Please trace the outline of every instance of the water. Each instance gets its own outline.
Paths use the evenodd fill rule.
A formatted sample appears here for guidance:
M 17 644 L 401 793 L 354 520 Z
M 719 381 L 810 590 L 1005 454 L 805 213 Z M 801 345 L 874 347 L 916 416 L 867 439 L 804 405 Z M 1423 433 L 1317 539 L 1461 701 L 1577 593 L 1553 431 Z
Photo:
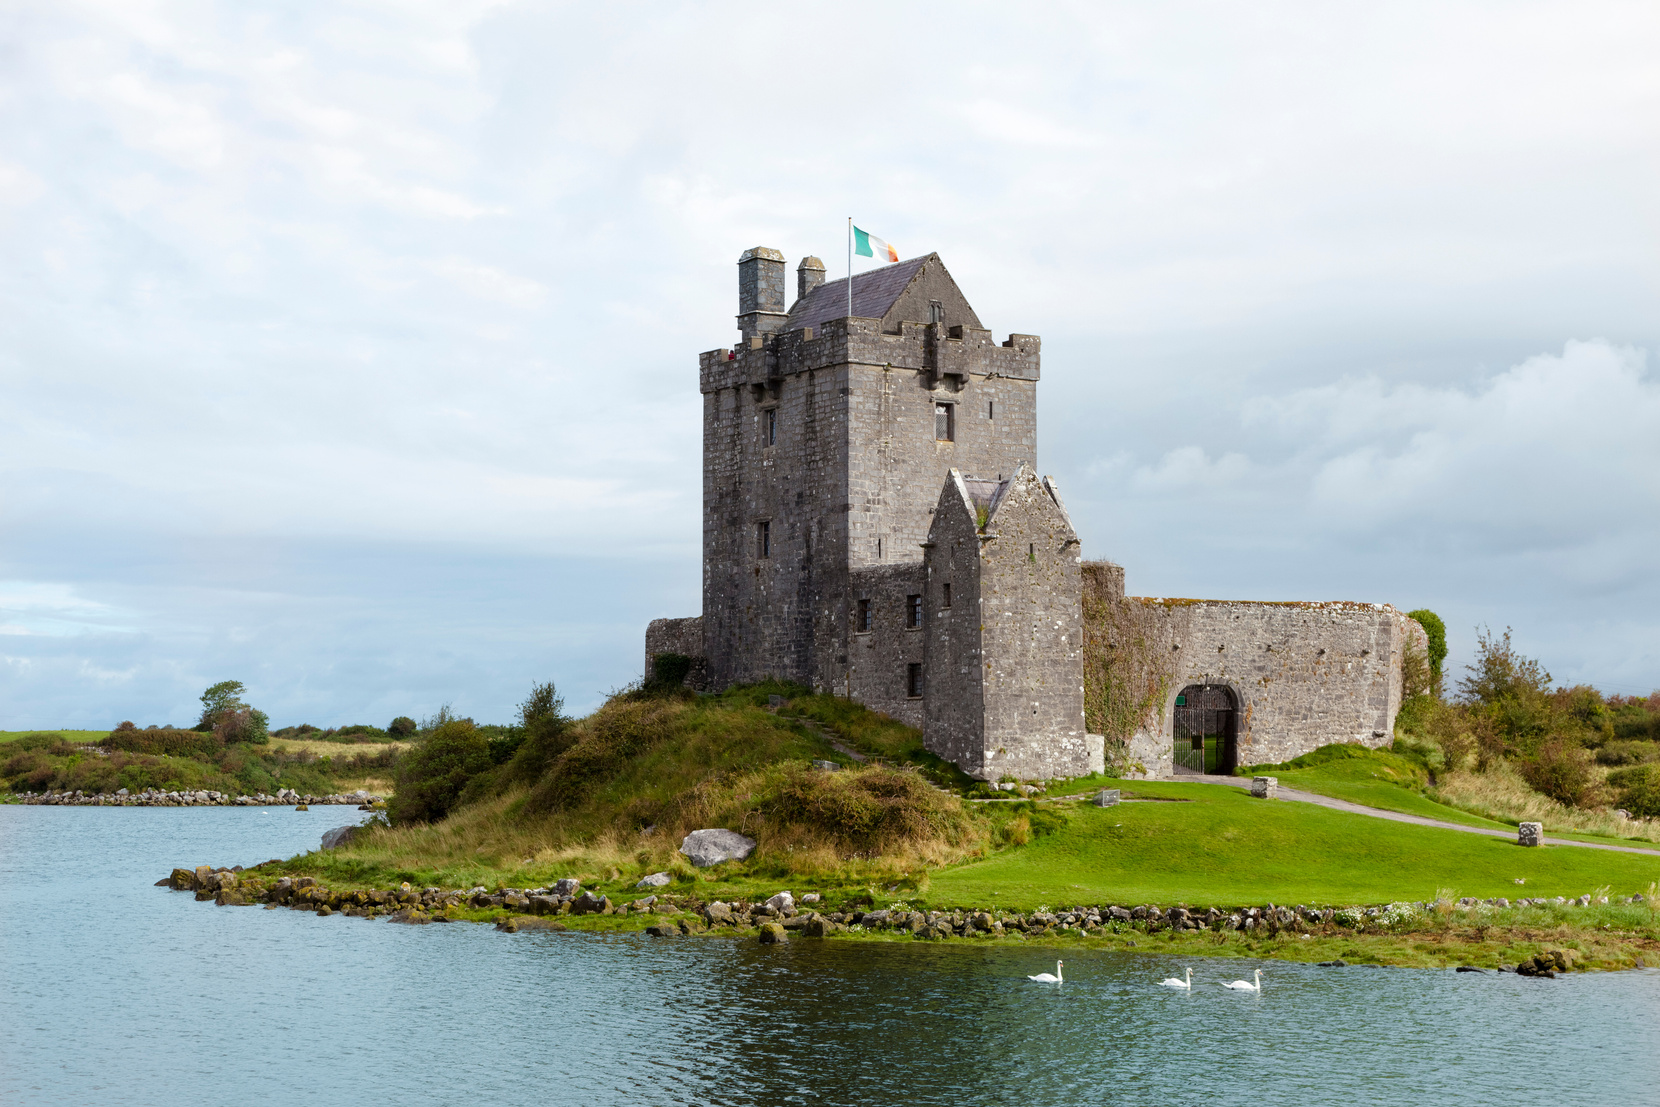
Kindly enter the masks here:
M 177 864 L 248 864 L 310 848 L 350 810 L 10 807 L 0 807 L 0 1102 L 11 1104 L 262 1102 L 324 1104 L 382 1101 L 622 1104 L 1189 1104 L 1473 1102 L 1552 1105 L 1654 1102 L 1660 1033 L 1660 971 L 1572 976 L 1553 981 L 1409 970 L 1325 970 L 1275 962 L 1196 960 L 1193 995 L 1154 986 L 1187 964 L 1161 957 L 1069 951 L 1064 987 L 1029 984 L 1024 975 L 1053 969 L 1054 953 L 956 943 L 875 945 L 801 941 L 779 949 L 747 941 L 500 932 L 472 924 L 409 926 L 289 911 L 217 907 L 150 885 Z M 1227 992 L 1207 982 L 1244 977 L 1259 966 L 1266 972 L 1263 995 Z

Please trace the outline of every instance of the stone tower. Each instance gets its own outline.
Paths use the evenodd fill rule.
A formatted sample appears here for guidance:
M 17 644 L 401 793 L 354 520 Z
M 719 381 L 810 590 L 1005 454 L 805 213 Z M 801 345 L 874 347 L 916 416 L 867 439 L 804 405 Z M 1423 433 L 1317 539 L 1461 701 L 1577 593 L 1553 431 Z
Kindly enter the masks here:
M 932 254 L 855 276 L 850 317 L 847 280 L 823 281 L 823 263 L 808 257 L 798 268 L 798 299 L 783 311 L 784 258 L 775 250 L 755 247 L 739 258 L 739 344 L 700 356 L 700 386 L 704 403 L 703 616 L 699 627 L 662 627 L 658 638 L 686 649 L 699 637 L 711 688 L 773 676 L 848 695 L 919 726 L 923 720 L 921 573 L 923 550 L 939 489 L 951 468 L 999 478 L 1034 460 L 1040 341 L 1022 334 L 995 343 L 937 255 Z

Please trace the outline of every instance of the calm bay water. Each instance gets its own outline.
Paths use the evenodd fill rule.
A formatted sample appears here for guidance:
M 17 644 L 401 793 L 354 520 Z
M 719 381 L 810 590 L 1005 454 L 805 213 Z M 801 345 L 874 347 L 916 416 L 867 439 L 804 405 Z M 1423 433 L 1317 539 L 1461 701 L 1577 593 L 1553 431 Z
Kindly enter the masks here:
M 250 864 L 314 847 L 323 831 L 358 815 L 348 809 L 90 809 L 0 806 L 0 1101 L 9 1104 L 425 1101 L 614 1104 L 960 1104 L 1503 1103 L 1509 1105 L 1652 1103 L 1660 1081 L 1660 971 L 1574 976 L 1554 981 L 1409 970 L 1325 970 L 1274 962 L 1196 960 L 1193 995 L 1154 986 L 1188 962 L 1070 951 L 1064 987 L 1031 985 L 1024 974 L 1053 970 L 1053 953 L 955 943 L 874 945 L 803 941 L 779 949 L 744 941 L 501 932 L 466 923 L 417 927 L 260 908 L 219 908 L 150 885 L 177 864 Z M 1266 972 L 1263 995 L 1229 993 L 1208 982 L 1248 976 L 1258 966 Z

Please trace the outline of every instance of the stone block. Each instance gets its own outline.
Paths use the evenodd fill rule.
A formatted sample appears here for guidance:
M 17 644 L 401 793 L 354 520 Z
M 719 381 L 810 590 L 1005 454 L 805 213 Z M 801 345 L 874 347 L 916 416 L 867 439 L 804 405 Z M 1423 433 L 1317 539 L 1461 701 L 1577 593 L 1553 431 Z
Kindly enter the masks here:
M 1104 808 L 1118 805 L 1121 801 L 1121 791 L 1116 789 L 1103 789 L 1094 796 L 1091 802 L 1096 806 Z
M 1258 776 L 1252 778 L 1251 793 L 1253 797 L 1273 799 L 1277 797 L 1278 781 L 1276 777 L 1270 776 Z
M 1518 835 L 1517 840 L 1519 845 L 1529 847 L 1536 847 L 1541 845 L 1543 840 L 1543 830 L 1542 823 L 1536 822 L 1521 822 L 1518 827 Z

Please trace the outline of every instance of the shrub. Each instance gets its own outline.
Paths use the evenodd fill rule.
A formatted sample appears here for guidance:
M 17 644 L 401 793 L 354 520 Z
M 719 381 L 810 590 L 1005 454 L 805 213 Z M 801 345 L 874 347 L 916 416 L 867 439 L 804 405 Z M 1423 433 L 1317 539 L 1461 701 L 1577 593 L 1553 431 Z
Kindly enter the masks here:
M 563 810 L 576 805 L 588 790 L 614 777 L 633 759 L 674 734 L 674 722 L 686 708 L 678 702 L 652 699 L 634 700 L 618 697 L 604 710 L 586 720 L 583 728 L 568 737 L 561 732 L 549 733 L 547 743 L 532 752 L 530 737 L 524 745 L 531 758 L 544 758 L 556 747 L 562 747 L 531 790 L 526 805 L 532 811 Z M 529 769 L 528 763 L 515 768 Z
M 803 767 L 787 769 L 767 810 L 772 818 L 816 831 L 846 847 L 873 852 L 887 852 L 911 841 L 926 839 L 956 828 L 962 817 L 949 811 L 947 798 L 916 772 L 877 767 L 832 773 L 814 771 Z
M 140 730 L 130 724 L 123 724 L 99 744 L 106 748 L 136 753 L 191 758 L 213 758 L 223 752 L 224 742 L 222 736 L 191 730 L 165 729 L 156 728 Z
M 440 725 L 418 746 L 401 759 L 395 778 L 397 787 L 388 805 L 390 818 L 396 823 L 430 822 L 443 818 L 455 805 L 463 789 L 471 778 L 491 767 L 488 744 L 471 721 L 452 719 Z
M 1576 745 L 1554 736 L 1543 743 L 1531 755 L 1520 762 L 1518 770 L 1525 781 L 1537 791 L 1567 806 L 1577 806 L 1589 799 L 1593 781 L 1587 757 Z
M 40 750 L 56 755 L 67 755 L 71 750 L 71 744 L 59 734 L 38 732 L 22 736 L 7 744 L 11 751 Z M 132 724 L 126 724 L 130 728 Z
M 265 713 L 241 703 L 221 711 L 216 717 L 212 730 L 214 737 L 222 744 L 244 743 L 265 745 L 269 739 L 267 717 Z
M 1660 818 L 1660 765 L 1645 764 L 1636 767 L 1617 770 L 1609 774 L 1608 783 L 1616 789 L 1620 806 L 1641 818 Z
M 417 729 L 417 724 L 413 718 L 406 716 L 395 717 L 388 725 L 385 732 L 391 737 L 401 739 L 407 738 L 415 733 Z
M 1613 741 L 1607 743 L 1597 750 L 1595 758 L 1599 764 L 1616 767 L 1643 764 L 1660 760 L 1660 745 L 1650 741 Z

